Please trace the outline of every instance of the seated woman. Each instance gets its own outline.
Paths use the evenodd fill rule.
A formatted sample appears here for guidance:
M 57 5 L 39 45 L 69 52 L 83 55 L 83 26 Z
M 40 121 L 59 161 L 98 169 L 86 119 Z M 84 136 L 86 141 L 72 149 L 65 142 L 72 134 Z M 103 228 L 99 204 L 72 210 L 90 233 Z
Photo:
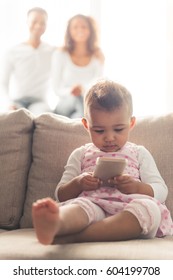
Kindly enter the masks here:
M 53 86 L 55 93 L 58 97 L 58 103 L 54 111 L 55 113 L 66 116 L 72 118 L 79 117 L 83 117 L 83 97 L 87 88 L 94 82 L 99 78 L 103 77 L 104 61 L 104 56 L 101 50 L 98 46 L 98 34 L 95 22 L 93 18 L 83 15 L 79 14 L 74 16 L 68 21 L 67 28 L 65 34 L 65 42 L 63 47 L 54 52 L 53 56 L 52 65 L 52 72 Z

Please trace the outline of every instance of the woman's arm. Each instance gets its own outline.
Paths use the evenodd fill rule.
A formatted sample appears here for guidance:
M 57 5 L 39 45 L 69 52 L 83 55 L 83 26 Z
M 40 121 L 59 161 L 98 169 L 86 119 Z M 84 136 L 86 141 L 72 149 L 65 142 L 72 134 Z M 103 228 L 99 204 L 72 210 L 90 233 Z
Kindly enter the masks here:
M 65 85 L 64 76 L 64 72 L 66 67 L 68 67 L 66 59 L 66 55 L 64 51 L 60 50 L 57 50 L 53 53 L 52 58 L 52 71 L 51 69 L 52 75 L 52 86 L 55 94 L 60 97 L 64 97 L 68 96 L 70 91 L 71 91 L 71 87 L 69 85 L 69 87 Z
M 101 49 L 99 48 L 97 49 L 96 49 L 94 54 L 97 59 L 98 59 L 103 65 L 105 61 L 105 57 Z

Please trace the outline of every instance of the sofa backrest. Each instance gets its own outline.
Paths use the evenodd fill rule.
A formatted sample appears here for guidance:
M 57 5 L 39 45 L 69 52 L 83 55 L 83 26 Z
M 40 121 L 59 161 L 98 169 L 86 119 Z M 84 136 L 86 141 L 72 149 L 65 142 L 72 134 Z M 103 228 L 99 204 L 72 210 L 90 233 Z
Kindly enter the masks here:
M 54 198 L 54 192 L 64 170 L 64 167 L 71 152 L 77 147 L 90 141 L 88 134 L 82 125 L 80 120 L 75 120 L 49 113 L 43 114 L 38 117 L 34 117 L 30 112 L 24 109 L 19 110 L 0 115 L 0 162 L 1 166 L 0 171 L 0 229 L 11 229 L 19 227 L 32 227 L 31 208 L 34 201 L 40 198 L 49 196 Z M 173 153 L 173 114 L 169 114 L 164 116 L 152 117 L 137 120 L 137 123 L 130 136 L 130 140 L 138 144 L 144 145 L 152 154 L 155 160 L 159 170 L 167 185 L 169 190 L 168 197 L 166 203 L 173 217 L 173 181 L 172 177 L 173 171 L 173 161 L 172 157 Z
M 166 202 L 166 206 L 167 204 L 173 218 L 173 113 L 160 116 L 147 117 L 142 119 L 138 119 L 135 127 L 131 134 L 130 140 L 138 144 L 143 145 L 150 151 L 154 158 L 158 168 L 165 182 L 168 187 L 168 196 Z
M 82 145 L 90 141 L 88 134 L 83 127 L 80 120 L 74 120 L 49 113 L 51 114 L 44 114 L 34 119 L 35 124 L 35 128 L 33 136 L 33 142 L 32 151 L 33 159 L 28 179 L 28 183 L 26 199 L 23 216 L 20 225 L 22 227 L 32 227 L 31 210 L 31 204 L 37 199 L 48 196 L 54 197 L 54 191 L 61 177 L 68 158 L 73 149 Z M 168 198 L 166 202 L 173 215 L 173 202 L 172 204 L 173 190 L 172 182 L 173 162 L 172 158 L 173 150 L 173 144 L 172 140 L 173 134 L 173 114 L 169 115 L 138 120 L 136 125 L 131 134 L 130 140 L 138 144 L 144 145 L 153 155 L 161 174 L 165 180 L 169 190 Z
M 21 109 L 17 111 L 11 111 L 7 113 L 0 114 L 0 228 L 5 229 L 13 229 L 19 227 L 19 223 L 23 210 L 23 206 L 25 201 L 25 197 L 27 182 L 27 178 L 31 163 L 31 154 L 32 138 L 34 125 L 33 121 L 34 117 L 29 111 Z
M 33 136 L 33 140 L 32 153 L 33 159 L 28 179 L 28 183 L 26 199 L 23 216 L 21 220 L 20 226 L 23 228 L 32 226 L 31 211 L 32 203 L 36 200 L 40 198 L 49 196 L 50 197 L 55 198 L 54 195 L 55 189 L 57 185 L 60 180 L 66 164 L 68 158 L 72 151 L 76 148 L 88 142 L 89 138 L 88 134 L 81 124 L 81 120 L 73 120 L 62 116 L 49 113 L 46 113 L 34 119 L 35 124 L 35 128 Z

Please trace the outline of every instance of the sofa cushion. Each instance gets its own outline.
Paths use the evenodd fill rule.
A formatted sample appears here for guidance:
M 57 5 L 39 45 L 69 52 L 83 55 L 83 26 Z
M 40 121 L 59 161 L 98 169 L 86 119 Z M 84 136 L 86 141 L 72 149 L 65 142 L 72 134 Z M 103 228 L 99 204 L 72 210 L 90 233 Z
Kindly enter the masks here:
M 28 111 L 24 109 L 21 109 L 16 111 L 11 111 L 7 113 L 0 114 L 0 161 L 1 165 L 0 170 L 0 196 L 1 200 L 0 207 L 0 228 L 8 229 L 12 229 L 18 227 L 20 218 L 22 214 L 26 188 L 28 172 L 30 167 L 31 161 L 31 151 L 33 124 L 33 115 Z
M 35 128 L 33 136 L 33 144 L 32 151 L 33 159 L 29 175 L 27 191 L 25 205 L 24 209 L 24 213 L 20 224 L 21 228 L 32 227 L 31 208 L 33 202 L 38 199 L 48 196 L 54 198 L 55 189 L 57 185 L 61 178 L 66 163 L 69 156 L 73 149 L 89 141 L 89 137 L 87 133 L 81 124 L 80 118 L 75 120 L 51 113 L 45 113 L 36 118 L 35 119 Z
M 31 210 L 31 204 L 37 199 L 44 197 L 49 196 L 54 198 L 54 190 L 61 177 L 68 157 L 73 149 L 89 141 L 88 133 L 84 129 L 80 120 L 73 120 L 60 116 L 49 113 L 40 116 L 35 119 L 35 129 L 33 139 L 33 161 L 29 175 L 26 201 L 23 216 L 20 223 L 21 227 L 32 227 Z M 150 117 L 136 120 L 138 121 L 130 136 L 130 140 L 138 144 L 144 145 L 152 154 L 155 160 L 159 170 L 169 189 L 168 199 L 167 199 L 166 203 L 171 212 L 173 218 L 173 205 L 171 202 L 171 197 L 173 197 L 172 175 L 173 165 L 172 155 L 173 147 L 172 137 L 173 133 L 173 114 L 167 114 L 169 115 Z
M 64 244 L 44 245 L 40 244 L 36 238 L 35 234 L 34 229 L 18 229 L 0 234 L 0 260 L 62 260 L 132 260 L 173 260 L 173 236 L 168 236 L 163 238 L 145 239 L 130 240 L 126 241 L 112 242 L 92 242 L 68 244 Z M 121 279 L 119 277 L 117 278 L 114 279 Z
M 144 145 L 152 154 L 159 170 L 168 187 L 168 195 L 167 199 L 166 204 L 170 211 L 173 218 L 173 204 L 172 200 L 173 196 L 173 138 L 173 114 L 171 113 L 165 115 L 159 116 L 147 117 L 142 119 L 138 119 L 136 125 L 132 131 L 130 138 L 130 140 L 138 144 Z

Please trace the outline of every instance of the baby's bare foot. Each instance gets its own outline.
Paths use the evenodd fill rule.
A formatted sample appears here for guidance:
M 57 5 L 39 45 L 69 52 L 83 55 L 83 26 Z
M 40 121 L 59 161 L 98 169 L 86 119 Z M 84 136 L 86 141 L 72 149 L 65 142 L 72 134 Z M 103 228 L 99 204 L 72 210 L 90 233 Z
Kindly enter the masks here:
M 58 205 L 53 199 L 49 198 L 44 198 L 33 203 L 32 210 L 33 223 L 36 233 L 37 237 L 40 242 L 41 243 L 45 245 L 51 244 L 53 242 L 54 238 L 58 231 L 59 213 L 59 209 Z

